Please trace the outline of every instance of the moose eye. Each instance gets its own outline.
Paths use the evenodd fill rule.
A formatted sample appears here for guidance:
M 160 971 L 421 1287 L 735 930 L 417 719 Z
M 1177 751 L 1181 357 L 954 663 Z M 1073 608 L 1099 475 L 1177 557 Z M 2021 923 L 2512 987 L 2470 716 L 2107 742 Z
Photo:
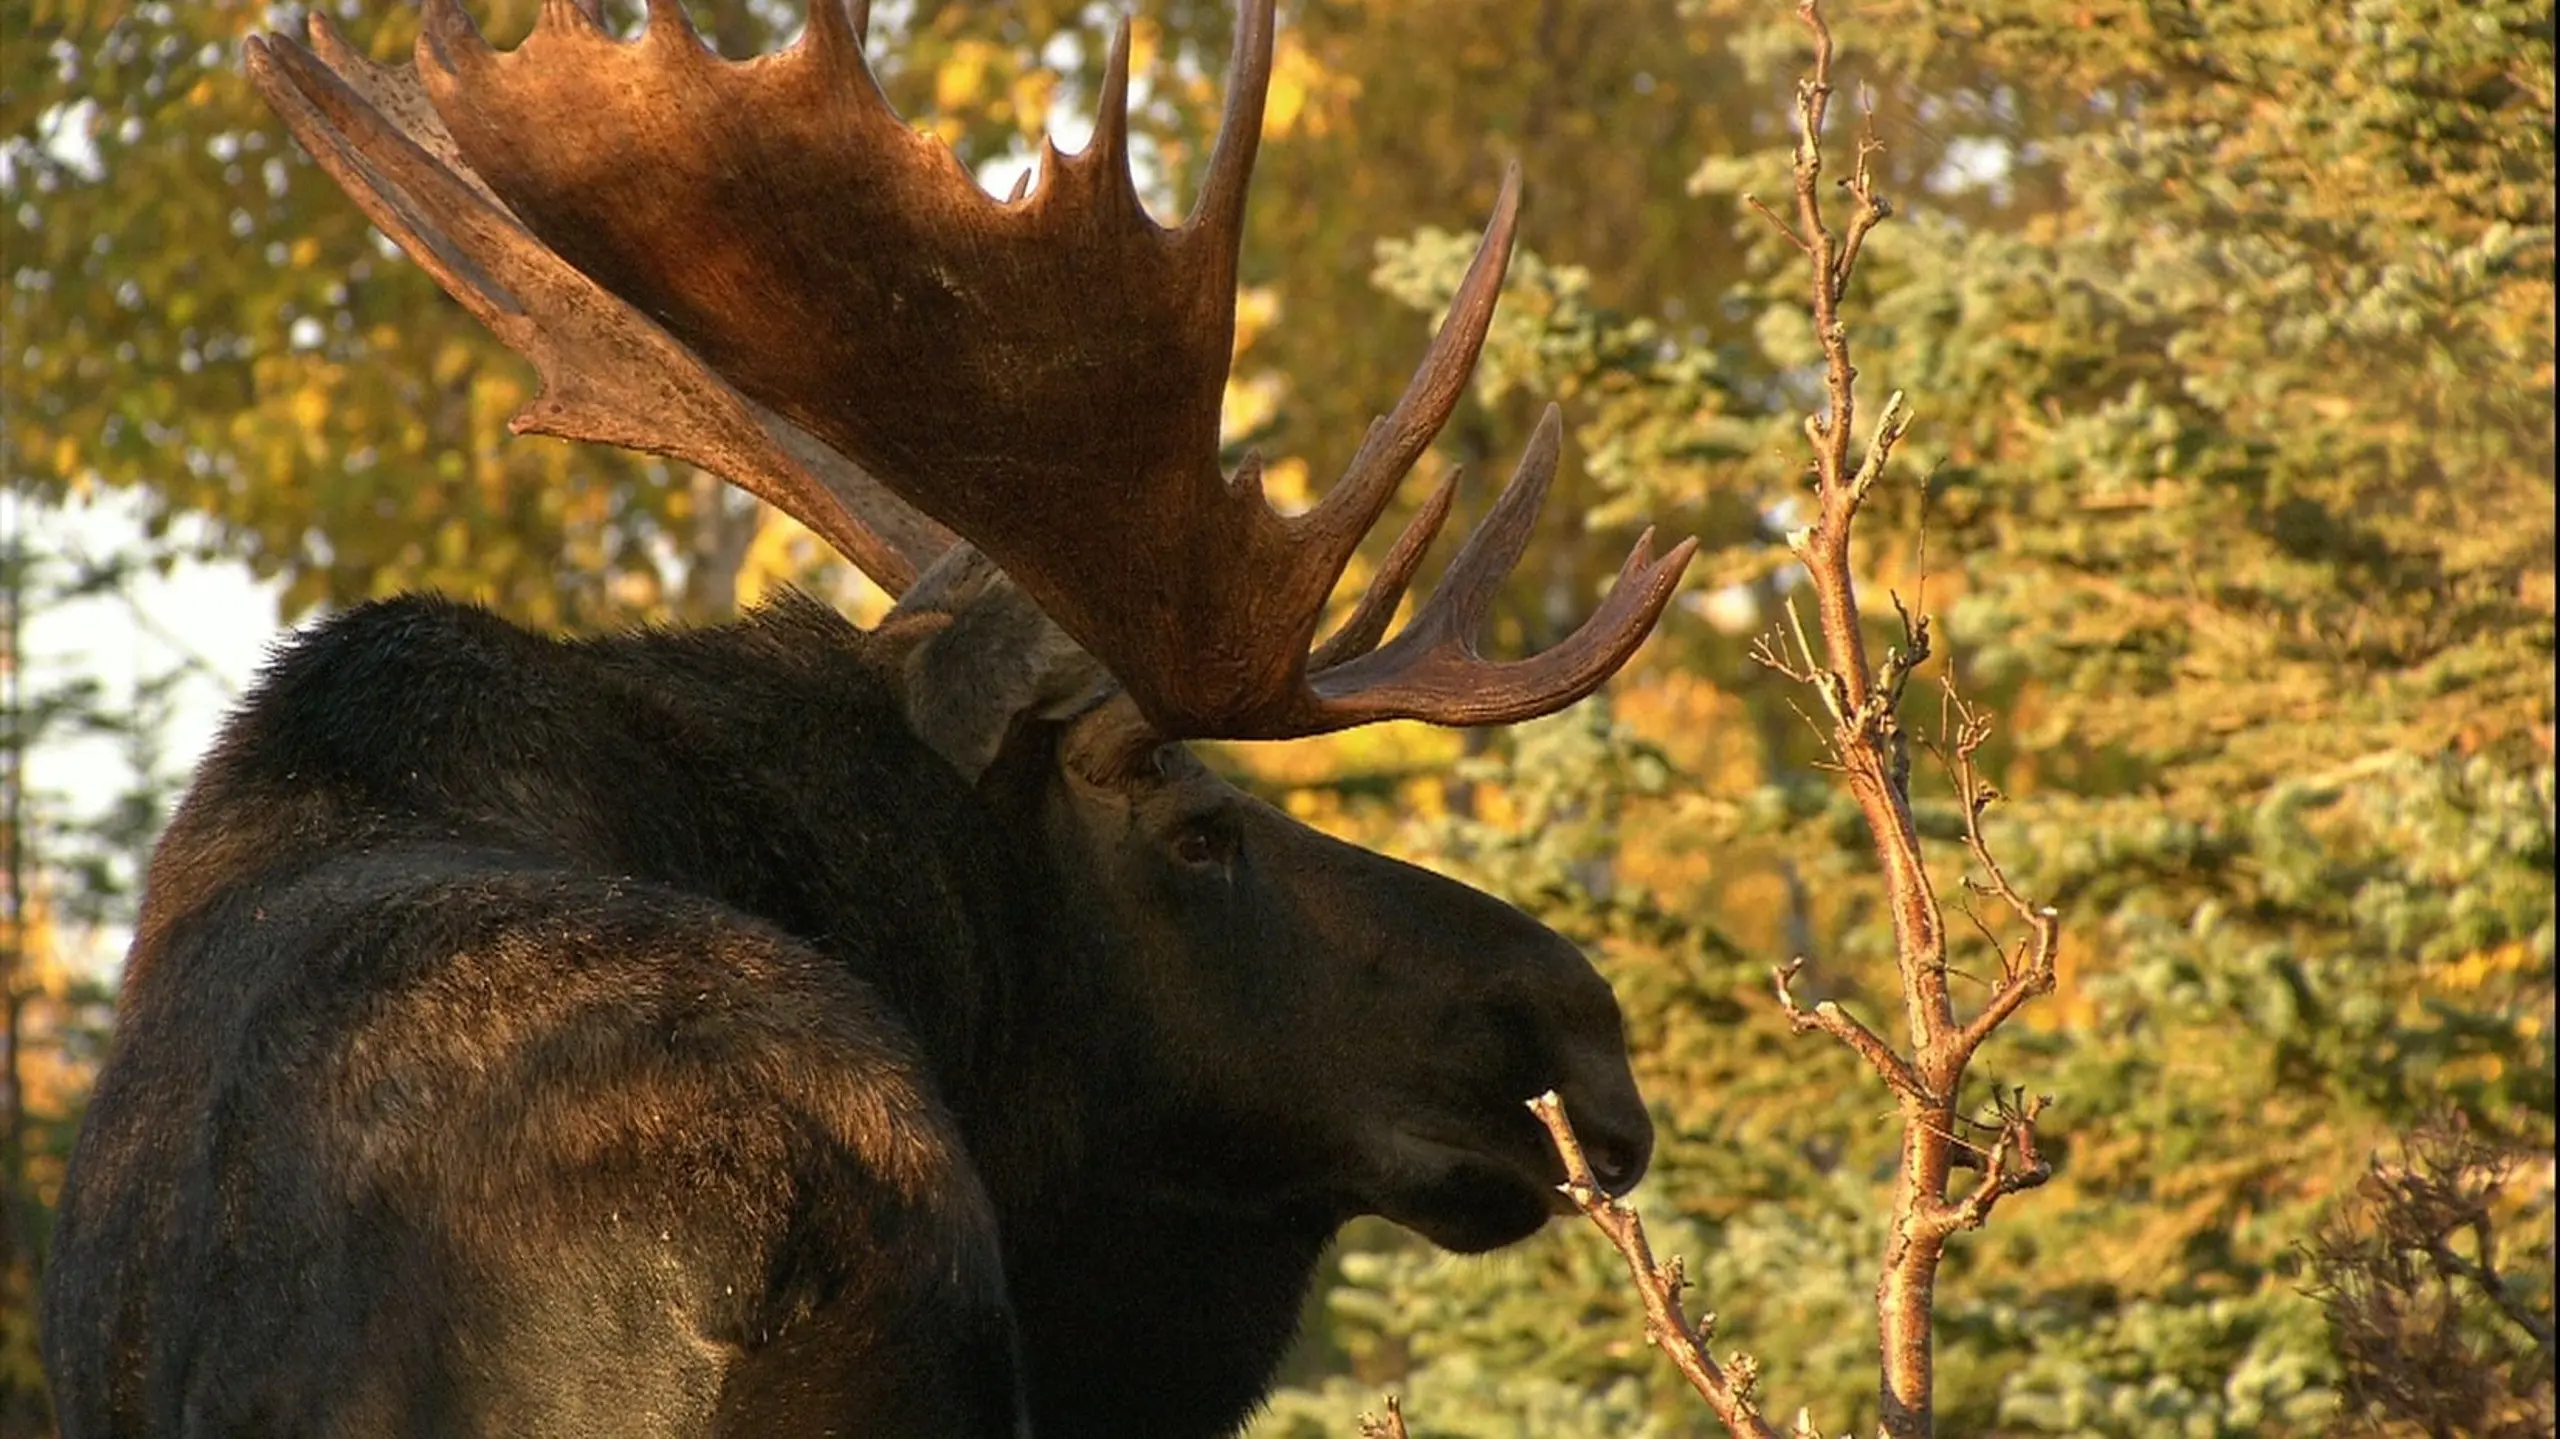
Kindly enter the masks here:
M 1237 847 L 1235 837 L 1229 828 L 1214 818 L 1203 818 L 1186 822 L 1174 836 L 1172 849 L 1177 860 L 1189 867 L 1224 869 L 1232 863 Z

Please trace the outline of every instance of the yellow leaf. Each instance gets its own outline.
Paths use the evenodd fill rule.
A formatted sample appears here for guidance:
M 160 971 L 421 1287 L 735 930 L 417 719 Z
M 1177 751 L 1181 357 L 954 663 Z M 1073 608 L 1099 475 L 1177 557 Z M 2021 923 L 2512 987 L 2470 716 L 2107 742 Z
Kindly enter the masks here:
M 935 101 L 937 109 L 946 112 L 963 109 L 977 99 L 990 65 L 991 48 L 985 41 L 963 40 L 955 45 L 951 55 L 937 71 L 935 79 Z
M 1277 290 L 1272 286 L 1246 286 L 1238 292 L 1236 304 L 1234 354 L 1239 356 L 1269 327 L 1279 314 L 1280 304 Z
M 1161 27 L 1155 22 L 1144 18 L 1134 18 L 1131 23 L 1131 46 L 1129 72 L 1132 76 L 1144 76 L 1152 73 L 1162 41 Z
M 1303 125 L 1309 135 L 1321 136 L 1331 130 L 1333 105 L 1358 93 L 1359 83 L 1355 77 L 1333 75 L 1302 45 L 1285 34 L 1276 41 L 1265 112 L 1264 134 L 1271 138 L 1287 137 Z
M 754 532 L 734 579 L 734 602 L 743 611 L 761 603 L 776 590 L 794 585 L 808 567 L 805 552 L 808 533 L 798 522 L 769 507 L 760 507 Z
M 2443 988 L 2458 993 L 2476 992 L 2498 977 L 2529 968 L 2534 964 L 2530 952 L 2523 942 L 2511 942 L 2493 949 L 2471 952 L 2437 968 L 2436 979 Z
M 1414 817 L 1425 820 L 1438 820 L 1448 813 L 1446 782 L 1437 776 L 1429 776 L 1416 782 L 1407 790 L 1408 806 Z
M 1015 124 L 1024 138 L 1034 140 L 1046 132 L 1058 82 L 1054 72 L 1039 69 L 1016 76 L 1009 93 Z

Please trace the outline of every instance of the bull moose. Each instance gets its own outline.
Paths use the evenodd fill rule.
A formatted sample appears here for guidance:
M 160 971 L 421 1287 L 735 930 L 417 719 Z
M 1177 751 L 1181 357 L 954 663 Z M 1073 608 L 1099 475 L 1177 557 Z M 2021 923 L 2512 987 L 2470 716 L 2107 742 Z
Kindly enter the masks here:
M 1514 238 L 1516 173 L 1412 382 L 1319 504 L 1286 516 L 1219 449 L 1242 217 L 1273 49 L 1271 0 L 1244 5 L 1219 134 L 1192 214 L 1166 229 L 1138 201 L 1127 155 L 1128 28 L 1114 41 L 1091 143 L 1000 200 L 889 108 L 863 56 L 864 6 L 819 0 L 790 48 L 740 63 L 712 55 L 671 0 L 622 40 L 587 0 L 550 0 L 518 49 L 494 50 L 451 0 L 429 0 L 413 66 L 376 65 L 327 26 L 249 42 L 252 81 L 368 217 L 540 372 L 519 430 L 622 444 L 710 468 L 791 514 L 900 598 L 870 630 L 802 597 L 699 631 L 558 640 L 435 597 L 354 607 L 287 642 L 227 724 L 153 860 L 108 1062 L 72 1161 L 45 1298 L 44 1348 L 66 1435 L 1197 1436 L 1232 1433 L 1266 1394 L 1323 1251 L 1348 1218 L 1375 1213 L 1466 1253 L 1518 1241 L 1559 1210 L 1559 1165 L 1522 1100 L 1557 1089 L 1611 1189 L 1637 1181 L 1652 1143 L 1611 992 L 1571 944 L 1493 897 L 1309 830 L 1220 780 L 1183 742 L 1306 736 L 1396 717 L 1473 727 L 1549 714 L 1590 694 L 1643 642 L 1692 551 L 1638 545 L 1595 614 L 1555 648 L 1503 662 L 1476 649 L 1489 600 L 1522 552 L 1558 457 L 1551 409 L 1508 485 L 1402 630 L 1386 634 L 1453 496 L 1439 486 L 1320 643 L 1330 590 L 1467 385 Z

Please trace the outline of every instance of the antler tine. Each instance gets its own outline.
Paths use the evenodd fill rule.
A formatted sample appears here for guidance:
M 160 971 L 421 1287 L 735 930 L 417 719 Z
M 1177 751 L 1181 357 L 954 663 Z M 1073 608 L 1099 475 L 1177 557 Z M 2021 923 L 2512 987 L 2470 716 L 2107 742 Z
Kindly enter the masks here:
M 1584 698 L 1629 659 L 1659 618 L 1697 545 L 1686 539 L 1658 561 L 1651 556 L 1652 529 L 1640 535 L 1602 607 L 1562 643 L 1521 661 L 1487 662 L 1474 649 L 1489 602 L 1524 550 L 1560 458 L 1560 412 L 1550 404 L 1509 483 L 1484 521 L 1479 524 L 1411 624 L 1384 647 L 1314 672 L 1309 683 L 1333 729 L 1393 716 L 1461 726 L 1511 723 L 1553 712 Z
M 1561 452 L 1561 414 L 1558 405 L 1547 405 L 1508 483 L 1483 521 L 1472 532 L 1411 627 L 1417 637 L 1454 640 L 1472 650 L 1491 599 L 1524 552 L 1554 477 Z
M 668 39 L 681 39 L 702 48 L 703 42 L 681 0 L 644 0 L 646 20 L 644 35 L 664 30 Z M 456 0 L 429 0 L 430 4 L 451 5 Z
M 1392 644 L 1315 676 L 1309 684 L 1325 710 L 1325 721 L 1306 733 L 1324 732 L 1392 718 L 1405 718 L 1458 727 L 1510 724 L 1556 712 L 1588 696 L 1629 660 L 1658 620 L 1695 549 L 1696 540 L 1686 539 L 1658 561 L 1652 555 L 1653 531 L 1642 533 L 1602 606 L 1564 642 L 1523 660 L 1504 662 L 1484 661 L 1450 638 L 1412 652 Z
M 1329 588 L 1392 497 L 1396 487 L 1443 428 L 1464 393 L 1491 322 L 1514 241 L 1518 218 L 1520 173 L 1516 162 L 1508 166 L 1496 206 L 1445 318 L 1391 413 L 1373 424 L 1344 473 L 1320 503 L 1298 522 L 1298 533 L 1313 554 L 1309 562 Z
M 1132 21 L 1125 13 L 1116 24 L 1099 93 L 1093 131 L 1084 158 L 1100 166 L 1105 176 L 1133 182 L 1128 167 L 1128 113 Z
M 1273 54 L 1275 18 L 1273 0 L 1247 0 L 1239 17 L 1230 59 L 1227 96 L 1200 193 L 1184 226 L 1185 233 L 1205 233 L 1221 237 L 1226 255 L 1227 289 L 1232 293 L 1236 252 L 1241 242 L 1245 204 L 1262 133 Z
M 1391 715 L 1451 724 L 1502 723 L 1546 713 L 1580 699 L 1624 662 L 1651 629 L 1695 546 L 1690 541 L 1657 565 L 1649 558 L 1649 533 L 1623 571 L 1612 601 L 1563 644 L 1528 661 L 1488 665 L 1473 648 L 1491 600 L 1524 551 L 1560 458 L 1561 416 L 1551 403 L 1505 489 L 1407 629 L 1382 652 L 1376 648 L 1420 560 L 1448 513 L 1454 474 L 1416 515 L 1341 628 L 1308 658 L 1314 729 L 1332 729 Z M 1516 165 L 1441 328 L 1393 413 L 1373 426 L 1352 463 L 1312 519 L 1307 568 L 1329 582 L 1461 398 L 1487 331 L 1517 224 Z
M 731 389 L 659 328 L 559 260 L 515 221 L 462 162 L 411 73 L 374 65 L 346 44 L 323 15 L 313 17 L 309 49 L 285 37 L 252 37 L 246 50 L 249 78 L 294 134 L 378 226 L 499 338 L 535 363 L 544 389 L 511 424 L 518 431 L 615 444 L 667 455 L 722 474 L 800 520 L 894 594 L 954 538 L 885 491 L 869 475 Z M 593 23 L 589 5 L 550 0 L 555 24 Z
M 1309 655 L 1308 672 L 1315 673 L 1356 658 L 1374 649 L 1392 622 L 1396 609 L 1451 509 L 1462 471 L 1453 466 L 1406 526 L 1354 608 L 1334 634 Z
M 547 26 L 506 54 L 485 47 L 450 0 L 433 0 L 420 79 L 469 166 L 559 256 L 669 329 L 725 380 L 884 479 L 917 506 L 971 539 L 1123 681 L 1170 733 L 1273 727 L 1298 695 L 1307 637 L 1274 633 L 1268 595 L 1231 585 L 1236 564 L 1279 577 L 1288 570 L 1285 526 L 1259 496 L 1230 490 L 1217 468 L 1218 403 L 1232 351 L 1234 281 L 1244 183 L 1258 140 L 1271 48 L 1271 0 L 1252 0 L 1239 27 L 1228 105 L 1200 205 L 1169 235 L 1139 206 L 1127 162 L 1128 35 L 1116 40 L 1091 145 L 1073 158 L 1044 158 L 1042 178 L 1010 204 L 984 195 L 944 148 L 919 136 L 886 105 L 841 26 L 817 16 L 808 44 L 744 64 L 725 63 L 686 40 L 670 0 L 654 0 L 652 28 L 633 44 Z
M 798 49 L 805 50 L 814 69 L 840 87 L 851 89 L 861 96 L 862 105 L 885 112 L 889 105 L 866 61 L 863 48 L 869 27 L 871 0 L 811 0 Z

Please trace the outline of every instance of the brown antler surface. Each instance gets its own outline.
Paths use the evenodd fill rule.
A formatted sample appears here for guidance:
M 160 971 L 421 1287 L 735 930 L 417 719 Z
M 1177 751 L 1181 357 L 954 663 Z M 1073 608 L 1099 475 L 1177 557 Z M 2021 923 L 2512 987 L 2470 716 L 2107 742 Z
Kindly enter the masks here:
M 313 16 L 310 48 L 280 37 L 251 37 L 247 49 L 248 75 L 293 134 L 377 225 L 504 342 L 534 362 L 545 388 L 512 425 L 517 430 L 663 453 L 718 473 L 799 519 L 894 594 L 955 541 L 949 531 L 890 494 L 853 462 L 733 389 L 660 327 L 568 264 L 532 235 L 464 163 L 412 70 L 376 65 L 344 44 L 323 16 Z
M 1516 175 L 1414 380 L 1319 506 L 1289 518 L 1270 508 L 1251 459 L 1231 481 L 1218 465 L 1218 416 L 1231 353 L 1237 252 L 1272 52 L 1271 0 L 1249 0 L 1238 29 L 1226 109 L 1200 198 L 1183 224 L 1160 228 L 1139 204 L 1127 162 L 1128 28 L 1115 37 L 1090 146 L 1072 158 L 1045 148 L 1038 185 L 1003 202 L 984 193 L 944 147 L 912 130 L 887 104 L 859 50 L 864 6 L 815 0 L 804 37 L 786 51 L 735 64 L 707 51 L 674 0 L 653 0 L 640 38 L 615 40 L 584 4 L 547 0 L 534 32 L 513 52 L 492 50 L 451 0 L 428 0 L 413 103 L 408 77 L 274 43 L 253 54 L 253 71 L 302 137 L 384 226 L 518 349 L 528 328 L 574 330 L 614 307 L 635 365 L 675 354 L 708 374 L 678 398 L 725 413 L 710 427 L 764 468 L 740 479 L 836 542 L 871 533 L 864 493 L 826 464 L 876 481 L 985 551 L 1116 676 L 1163 734 L 1266 739 L 1395 717 L 1478 725 L 1532 717 L 1580 699 L 1625 661 L 1666 604 L 1692 546 L 1655 561 L 1641 540 L 1600 613 L 1558 648 L 1516 663 L 1483 662 L 1472 643 L 1490 596 L 1523 547 L 1556 461 L 1552 416 L 1493 512 L 1404 633 L 1378 643 L 1450 500 L 1445 486 L 1407 530 L 1349 622 L 1311 654 L 1314 627 L 1349 558 L 1461 397 L 1492 312 L 1517 221 Z M 578 433 L 666 449 L 629 416 L 617 422 L 586 401 Z M 522 290 L 595 290 L 530 321 Z M 552 431 L 561 400 L 548 393 L 529 423 Z

